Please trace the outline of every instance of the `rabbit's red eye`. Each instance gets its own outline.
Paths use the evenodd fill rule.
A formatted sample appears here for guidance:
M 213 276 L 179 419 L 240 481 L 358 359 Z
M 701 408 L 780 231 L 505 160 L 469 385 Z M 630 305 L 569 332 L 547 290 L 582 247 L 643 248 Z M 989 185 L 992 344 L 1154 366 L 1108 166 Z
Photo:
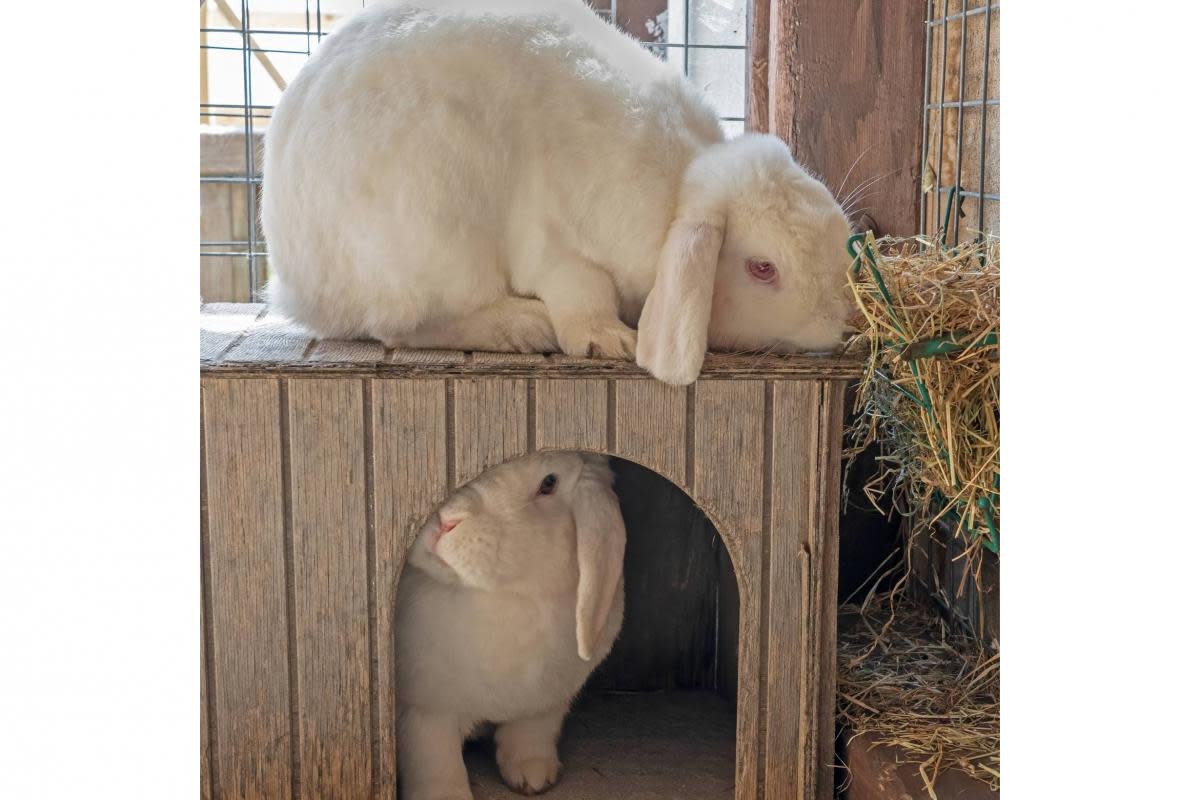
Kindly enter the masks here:
M 746 269 L 749 275 L 755 280 L 764 283 L 773 283 L 777 280 L 778 274 L 775 266 L 772 262 L 756 259 L 748 259 L 746 262 Z
M 553 474 L 549 474 L 543 478 L 538 489 L 538 495 L 552 495 L 557 485 L 557 477 Z

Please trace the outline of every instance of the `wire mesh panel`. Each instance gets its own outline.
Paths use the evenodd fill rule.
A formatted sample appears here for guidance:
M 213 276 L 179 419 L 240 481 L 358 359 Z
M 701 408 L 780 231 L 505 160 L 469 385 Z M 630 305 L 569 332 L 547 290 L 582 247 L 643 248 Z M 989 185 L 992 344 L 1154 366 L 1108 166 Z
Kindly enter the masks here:
M 933 236 L 945 225 L 947 243 L 955 243 L 985 233 L 1000 233 L 999 144 L 999 5 L 982 0 L 927 0 L 926 43 L 926 65 L 922 141 L 923 161 L 921 231 Z
M 348 15 L 368 4 L 371 0 L 202 0 L 200 4 L 201 242 L 200 250 L 201 296 L 207 302 L 258 300 L 269 273 L 269 260 L 259 220 L 263 134 L 282 93 L 320 42 Z M 591 0 L 592 7 L 661 58 L 675 64 L 701 88 L 719 114 L 728 136 L 743 132 L 745 120 L 747 0 Z

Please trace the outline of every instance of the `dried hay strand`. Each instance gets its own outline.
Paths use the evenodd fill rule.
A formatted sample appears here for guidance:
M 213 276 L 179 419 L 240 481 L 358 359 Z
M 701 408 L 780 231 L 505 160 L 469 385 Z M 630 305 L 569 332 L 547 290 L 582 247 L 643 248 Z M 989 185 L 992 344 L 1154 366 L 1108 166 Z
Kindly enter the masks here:
M 1000 776 L 999 653 L 992 654 L 967 635 L 955 633 L 941 618 L 906 599 L 888 604 L 880 597 L 861 608 L 857 627 L 839 638 L 838 716 L 856 736 L 870 733 L 877 744 L 895 748 L 902 763 L 914 766 L 930 799 L 938 800 L 934 787 L 939 775 L 948 770 L 960 771 L 999 790 Z
M 865 489 L 870 500 L 884 514 L 882 504 L 890 492 L 895 509 L 916 525 L 930 526 L 944 518 L 963 541 L 970 573 L 978 574 L 982 547 L 998 552 L 1000 508 L 999 501 L 999 239 L 991 236 L 952 248 L 924 237 L 876 239 L 869 233 L 857 238 L 862 247 L 849 273 L 849 284 L 859 313 L 849 348 L 867 352 L 867 364 L 855 400 L 856 420 L 849 429 L 851 459 L 877 440 L 881 447 L 878 473 Z

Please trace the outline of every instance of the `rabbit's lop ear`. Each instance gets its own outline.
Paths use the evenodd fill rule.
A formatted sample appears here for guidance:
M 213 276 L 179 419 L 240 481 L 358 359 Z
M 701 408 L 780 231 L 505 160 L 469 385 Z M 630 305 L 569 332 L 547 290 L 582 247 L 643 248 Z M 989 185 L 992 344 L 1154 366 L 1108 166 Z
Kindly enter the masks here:
M 645 302 L 638 325 L 637 364 L 665 383 L 676 385 L 690 384 L 698 378 L 707 347 L 707 339 L 716 269 L 725 231 L 724 217 L 713 215 L 702 219 L 681 219 L 672 224 L 658 262 L 655 282 Z
M 608 482 L 585 474 L 580 480 L 575 493 L 573 508 L 576 528 L 579 577 L 576 610 L 576 631 L 578 656 L 587 662 L 594 656 L 596 642 L 610 614 L 622 573 L 626 533 L 618 502 Z

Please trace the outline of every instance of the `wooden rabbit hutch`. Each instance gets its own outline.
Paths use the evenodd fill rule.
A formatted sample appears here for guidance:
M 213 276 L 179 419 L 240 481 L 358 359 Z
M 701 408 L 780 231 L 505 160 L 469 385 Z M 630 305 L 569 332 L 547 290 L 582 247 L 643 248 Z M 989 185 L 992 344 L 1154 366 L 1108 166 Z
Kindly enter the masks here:
M 736 644 L 736 680 L 725 677 L 736 708 L 735 755 L 722 796 L 738 798 L 831 798 L 833 775 L 837 528 L 843 394 L 861 365 L 841 358 L 709 356 L 699 382 L 684 389 L 660 384 L 631 363 L 535 355 L 386 350 L 375 342 L 318 342 L 255 304 L 219 304 L 202 307 L 202 795 L 206 797 L 396 797 L 394 690 L 393 607 L 397 579 L 416 528 L 449 492 L 495 464 L 536 450 L 573 449 L 602 452 L 645 466 L 683 490 L 715 526 L 727 551 L 737 605 L 735 629 L 718 634 Z M 674 708 L 651 695 L 648 708 L 676 714 L 666 724 L 670 758 L 657 758 L 660 782 L 707 752 L 704 708 Z M 640 742 L 622 723 L 608 723 L 632 750 Z M 566 752 L 565 773 L 588 771 L 588 765 Z M 674 794 L 639 794 L 635 777 L 621 791 L 648 798 Z M 576 797 L 565 780 L 551 796 Z M 604 725 L 591 725 L 582 737 L 603 737 Z
M 567 719 L 563 747 L 564 777 L 548 798 L 831 799 L 833 795 L 837 547 L 843 395 L 862 364 L 838 358 L 708 356 L 699 380 L 687 389 L 664 386 L 630 363 L 535 355 L 393 351 L 371 342 L 316 342 L 255 304 L 215 303 L 257 298 L 270 267 L 255 220 L 261 161 L 256 145 L 271 116 L 270 100 L 251 102 L 248 89 L 238 105 L 214 95 L 201 104 L 202 119 L 238 129 L 205 140 L 202 186 L 213 198 L 201 254 L 205 277 L 202 314 L 202 797 L 397 797 L 394 680 L 393 620 L 396 582 L 415 529 L 451 490 L 503 461 L 539 450 L 578 449 L 602 452 L 653 471 L 715 528 L 722 562 L 698 580 L 718 593 L 710 663 L 698 671 L 717 688 L 690 705 L 673 702 L 671 692 L 612 696 L 607 717 L 585 699 Z M 921 180 L 927 8 L 915 3 L 746 0 L 733 38 L 705 40 L 695 22 L 672 21 L 662 52 L 686 71 L 724 59 L 745 71 L 729 94 L 737 107 L 720 111 L 728 131 L 771 131 L 790 145 L 797 159 L 858 205 L 869 197 L 869 225 L 879 233 L 911 234 L 924 222 L 915 188 Z M 652 20 L 679 6 L 688 21 L 701 2 L 629 2 L 592 3 L 636 36 Z M 250 29 L 286 27 L 243 19 L 228 32 L 208 27 L 210 57 L 239 48 L 246 64 L 272 56 L 265 38 L 254 53 Z M 638 648 L 621 641 L 593 678 L 615 690 Z M 632 618 L 634 587 L 628 583 L 625 633 L 671 622 Z M 323 36 L 319 9 L 313 30 L 305 17 L 298 59 Z M 633 756 L 628 771 L 615 777 L 604 757 L 615 751 Z M 477 800 L 515 796 L 474 782 Z M 727 773 L 723 783 L 700 790 L 692 777 Z M 571 782 L 581 775 L 609 776 L 599 789 Z M 627 516 L 631 551 L 641 536 Z M 727 764 L 700 764 L 727 752 Z M 217 201 L 235 191 L 246 201 Z M 654 731 L 638 725 L 658 716 Z

